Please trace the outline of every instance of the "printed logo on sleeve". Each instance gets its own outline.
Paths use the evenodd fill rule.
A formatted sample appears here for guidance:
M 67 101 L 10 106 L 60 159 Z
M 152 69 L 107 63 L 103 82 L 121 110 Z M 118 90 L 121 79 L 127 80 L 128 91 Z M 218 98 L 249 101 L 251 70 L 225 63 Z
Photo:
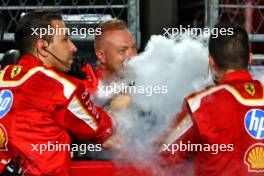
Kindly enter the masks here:
M 11 77 L 13 79 L 15 77 L 21 72 L 22 68 L 21 66 L 14 66 L 11 72 L 10 78 Z
M 244 85 L 244 87 L 246 91 L 249 95 L 254 96 L 256 91 L 255 90 L 255 86 L 253 84 L 249 83 L 248 83 Z
M 248 166 L 248 171 L 251 172 L 264 172 L 264 144 L 262 143 L 257 143 L 251 146 L 250 146 L 246 153 L 244 157 L 244 161 L 247 166 Z
M 247 131 L 249 135 L 255 139 L 261 140 L 259 139 L 264 139 L 264 111 L 259 109 L 251 109 L 246 113 L 244 122 L 245 124 L 246 131 Z
M 11 91 L 9 90 L 1 90 L 0 93 L 0 119 L 4 117 L 9 111 L 10 110 L 13 103 L 13 95 Z

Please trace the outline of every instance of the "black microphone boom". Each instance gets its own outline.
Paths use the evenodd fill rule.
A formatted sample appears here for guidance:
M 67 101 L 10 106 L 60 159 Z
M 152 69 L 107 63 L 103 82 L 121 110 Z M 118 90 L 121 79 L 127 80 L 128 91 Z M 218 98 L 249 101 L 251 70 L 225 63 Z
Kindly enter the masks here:
M 58 61 L 62 63 L 63 65 L 67 67 L 71 66 L 71 64 L 67 63 L 69 62 L 64 61 L 58 57 L 53 53 L 50 51 L 46 49 L 48 48 L 44 48 L 44 50 L 48 52 L 50 54 Z

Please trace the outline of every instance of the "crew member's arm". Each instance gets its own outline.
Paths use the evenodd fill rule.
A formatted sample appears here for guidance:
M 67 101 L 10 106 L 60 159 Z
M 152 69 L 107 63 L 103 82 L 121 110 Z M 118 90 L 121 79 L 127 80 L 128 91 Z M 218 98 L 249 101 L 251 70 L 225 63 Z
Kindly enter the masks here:
M 161 143 L 160 152 L 160 154 L 164 160 L 164 161 L 163 165 L 168 166 L 174 164 L 179 164 L 185 161 L 193 155 L 193 151 L 190 150 L 190 147 L 185 147 L 191 144 L 196 144 L 198 141 L 197 130 L 195 129 L 189 108 L 188 104 L 185 102 L 183 105 L 183 109 L 181 113 L 177 114 L 177 115 L 168 131 L 167 131 L 163 140 Z
M 56 115 L 59 122 L 69 130 L 73 135 L 79 139 L 84 140 L 89 139 L 95 142 L 102 142 L 112 134 L 112 126 L 111 119 L 105 111 L 101 107 L 95 106 L 93 102 L 91 101 L 90 96 L 87 89 L 84 88 L 83 84 L 79 88 L 78 87 L 68 101 L 67 108 L 63 108 L 63 110 L 59 110 Z

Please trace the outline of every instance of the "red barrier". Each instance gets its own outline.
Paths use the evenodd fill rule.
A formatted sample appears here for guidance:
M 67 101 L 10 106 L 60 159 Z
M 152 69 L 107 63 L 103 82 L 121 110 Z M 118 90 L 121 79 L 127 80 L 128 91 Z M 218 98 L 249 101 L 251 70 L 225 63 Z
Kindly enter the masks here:
M 128 163 L 124 164 L 116 164 L 110 161 L 73 161 L 71 165 L 70 175 L 75 176 L 91 175 L 94 176 L 152 176 L 151 171 L 146 168 L 142 169 L 136 168 L 131 164 Z

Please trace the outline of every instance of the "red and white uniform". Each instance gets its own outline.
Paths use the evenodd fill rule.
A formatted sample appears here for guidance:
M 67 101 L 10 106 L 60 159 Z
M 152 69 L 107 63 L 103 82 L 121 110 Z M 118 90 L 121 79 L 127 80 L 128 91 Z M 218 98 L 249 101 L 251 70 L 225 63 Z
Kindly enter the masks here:
M 0 106 L 3 107 L 0 111 L 0 121 L 1 127 L 5 129 L 4 136 L 0 142 L 0 164 L 2 159 L 15 159 L 16 156 L 20 155 L 22 161 L 27 158 L 24 168 L 28 169 L 27 173 L 35 175 L 68 175 L 69 171 L 70 157 L 70 151 L 61 149 L 41 152 L 34 150 L 32 145 L 41 144 L 46 144 L 50 143 L 57 144 L 71 144 L 71 136 L 84 140 L 89 139 L 98 142 L 102 142 L 111 134 L 112 126 L 110 117 L 99 107 L 96 107 L 90 99 L 89 92 L 85 87 L 82 82 L 72 77 L 66 75 L 52 68 L 44 67 L 38 59 L 31 55 L 24 55 L 20 60 L 18 65 L 11 65 L 2 70 L 0 76 Z M 2 99 L 6 100 L 11 97 L 12 100 L 10 109 L 5 108 L 10 104 L 2 104 Z M 1 142 L 6 145 L 1 150 Z M 4 130 L 0 130 L 0 135 Z
M 195 172 L 197 176 L 202 176 L 206 175 L 215 176 L 235 176 L 264 175 L 264 98 L 263 87 L 259 81 L 253 80 L 249 73 L 245 71 L 236 71 L 228 74 L 222 79 L 219 85 L 215 86 L 209 87 L 198 93 L 194 93 L 186 98 L 184 103 L 183 112 L 177 116 L 163 143 L 167 144 L 168 150 L 164 145 L 161 151 L 161 155 L 165 158 L 167 166 L 181 163 L 189 157 L 194 157 L 195 167 Z M 180 144 L 189 144 L 189 149 L 183 151 L 175 150 L 172 155 L 172 145 L 176 150 L 176 143 L 179 147 Z M 191 149 L 191 144 L 201 144 L 204 148 L 196 150 L 193 145 Z

